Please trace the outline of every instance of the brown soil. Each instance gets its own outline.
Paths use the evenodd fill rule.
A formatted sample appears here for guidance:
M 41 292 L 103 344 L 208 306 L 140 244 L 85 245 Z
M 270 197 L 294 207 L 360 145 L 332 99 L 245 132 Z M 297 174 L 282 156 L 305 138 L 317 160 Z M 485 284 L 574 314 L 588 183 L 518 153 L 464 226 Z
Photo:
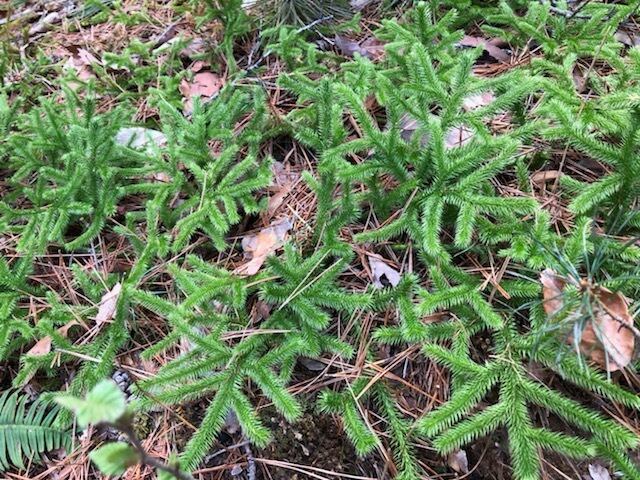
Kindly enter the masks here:
M 307 412 L 294 425 L 288 424 L 286 420 L 272 410 L 262 414 L 264 421 L 274 434 L 274 440 L 264 449 L 256 453 L 256 457 L 274 461 L 269 464 L 263 463 L 258 472 L 258 478 L 281 480 L 297 480 L 316 478 L 297 470 L 305 470 L 327 478 L 340 478 L 330 472 L 373 478 L 377 478 L 375 460 L 371 458 L 359 458 L 336 419 L 329 415 Z M 320 469 L 325 471 L 312 470 L 311 468 Z

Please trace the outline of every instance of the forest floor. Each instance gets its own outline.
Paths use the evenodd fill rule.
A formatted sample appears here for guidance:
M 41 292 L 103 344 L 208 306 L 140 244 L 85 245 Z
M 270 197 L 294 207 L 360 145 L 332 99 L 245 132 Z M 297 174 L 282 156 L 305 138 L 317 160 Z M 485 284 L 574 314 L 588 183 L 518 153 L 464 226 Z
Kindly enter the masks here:
M 164 367 L 193 352 L 198 339 L 173 337 L 175 324 L 131 291 L 151 292 L 178 305 L 206 275 L 175 280 L 181 270 L 197 271 L 186 257 L 193 254 L 215 267 L 242 279 L 243 311 L 234 318 L 235 303 L 224 310 L 214 294 L 188 312 L 233 318 L 218 340 L 233 349 L 263 333 L 272 340 L 245 353 L 276 351 L 287 322 L 310 304 L 304 304 L 270 328 L 269 322 L 315 281 L 314 266 L 292 294 L 278 292 L 285 269 L 265 261 L 269 256 L 284 258 L 283 245 L 294 245 L 305 254 L 286 268 L 293 270 L 316 251 L 328 272 L 347 249 L 335 281 L 341 292 L 373 296 L 361 306 L 328 294 L 317 307 L 331 322 L 318 330 L 352 347 L 350 356 L 325 339 L 321 353 L 296 353 L 284 390 L 301 406 L 296 421 L 287 420 L 286 402 L 249 373 L 241 388 L 272 437 L 271 443 L 254 442 L 233 415 L 228 415 L 192 474 L 199 479 L 567 479 L 633 478 L 640 455 L 632 440 L 613 453 L 564 407 L 521 401 L 529 410 L 524 430 L 563 432 L 562 439 L 537 440 L 533 475 L 520 462 L 512 425 L 462 434 L 453 425 L 508 397 L 498 380 L 429 436 L 418 420 L 450 401 L 453 392 L 477 373 L 454 370 L 518 361 L 521 374 L 639 436 L 640 414 L 631 397 L 640 393 L 633 329 L 639 279 L 637 243 L 637 182 L 579 197 L 588 184 L 640 171 L 639 135 L 625 131 L 636 117 L 640 63 L 632 51 L 640 42 L 636 11 L 614 12 L 620 2 L 508 2 L 523 24 L 515 24 L 491 2 L 431 2 L 433 19 L 442 19 L 458 5 L 458 19 L 428 27 L 411 18 L 416 2 L 353 1 L 357 16 L 327 9 L 293 21 L 288 30 L 257 4 L 164 0 L 102 2 L 9 0 L 0 6 L 0 96 L 18 117 L 16 124 L 0 122 L 0 253 L 11 271 L 20 270 L 19 259 L 30 258 L 24 276 L 28 292 L 0 279 L 0 298 L 11 298 L 0 343 L 1 385 L 33 396 L 69 388 L 83 394 L 96 381 L 86 369 L 114 379 L 127 395 L 162 396 L 150 411 L 136 414 L 135 426 L 146 450 L 163 460 L 186 449 L 202 422 L 216 390 L 177 401 L 152 383 Z M 45 102 L 65 109 L 65 89 L 80 100 L 94 98 L 99 128 L 117 131 L 116 147 L 161 158 L 164 146 L 177 144 L 171 169 L 152 171 L 144 164 L 128 165 L 97 188 L 96 183 L 65 187 L 62 221 L 35 217 L 33 206 L 65 181 L 28 159 L 59 154 L 46 143 L 56 129 L 38 137 L 27 118 Z M 439 182 L 437 173 L 423 183 L 409 183 L 424 173 L 416 159 L 439 131 L 398 112 L 383 77 L 402 95 L 430 82 L 429 71 L 412 71 L 401 60 L 419 36 L 436 64 L 455 64 L 455 53 L 477 50 L 465 82 L 488 82 L 481 89 L 459 97 L 462 123 L 440 133 L 444 151 L 466 150 L 489 161 L 469 164 L 463 186 L 473 197 L 437 204 L 414 200 Z M 267 122 L 247 133 L 257 115 L 251 106 L 229 124 L 210 125 L 207 147 L 214 159 L 237 137 L 239 156 L 256 155 L 256 163 L 241 174 L 243 179 L 259 172 L 268 157 L 269 180 L 250 190 L 260 208 L 247 207 L 220 229 L 204 216 L 192 230 L 182 219 L 209 202 L 207 172 L 202 186 L 181 162 L 190 154 L 188 129 L 170 115 L 196 119 L 200 108 L 227 102 L 233 92 L 261 90 Z M 11 480 L 76 480 L 102 477 L 88 457 L 90 451 L 118 434 L 93 425 L 74 437 L 74 451 L 54 450 L 20 469 L 10 468 L 3 474 Z M 307 177 L 323 178 L 332 167 L 312 133 L 326 133 L 336 107 L 346 133 L 334 146 L 350 165 L 334 167 L 335 185 L 317 188 Z M 575 306 L 549 307 L 566 286 L 595 297 L 604 310 L 578 322 Z M 127 284 L 153 240 L 147 215 L 154 201 L 170 207 L 157 217 L 158 236 L 179 247 L 158 247 L 133 286 Z M 406 309 L 415 305 L 420 324 L 450 323 L 428 335 L 464 359 L 456 363 L 414 331 Z M 407 159 L 400 172 L 375 155 L 386 148 L 379 138 L 396 129 Z M 118 192 L 111 211 L 96 199 L 91 214 L 76 214 L 91 187 Z M 565 309 L 572 327 L 550 340 L 539 319 Z M 591 381 L 552 365 L 561 356 L 586 359 Z M 326 77 L 353 88 L 352 98 L 337 87 L 327 98 L 313 97 Z M 94 226 L 88 219 L 101 207 L 107 211 L 93 235 L 71 247 L 66 245 Z M 129 480 L 156 478 L 152 468 L 137 464 L 121 477 Z M 533 354 L 511 354 L 509 332 L 528 341 Z M 606 151 L 571 130 L 573 120 L 612 148 Z M 359 237 L 390 225 L 404 216 L 418 219 L 388 234 Z M 462 299 L 438 297 L 447 281 L 459 289 L 471 285 Z M 629 217 L 619 229 L 606 224 L 623 202 Z M 341 393 L 339 408 L 319 407 L 325 392 Z M 478 217 L 465 236 L 455 209 Z M 609 312 L 622 303 L 629 335 L 619 333 L 619 319 Z M 617 324 L 615 338 L 592 333 L 606 321 Z M 279 79 L 295 72 L 316 82 L 307 92 L 304 81 L 295 76 L 292 87 Z M 307 1 L 270 0 L 290 13 Z M 452 70 L 436 71 L 446 88 L 458 81 Z M 517 153 L 494 168 L 490 162 L 512 146 Z M 408 99 L 406 108 L 439 91 L 435 87 Z M 196 335 L 207 339 L 217 327 L 204 321 Z M 18 190 L 36 185 L 38 175 L 49 175 L 37 193 Z M 74 168 L 53 161 L 48 165 L 68 177 Z M 462 325 L 453 338 L 440 338 L 455 321 Z M 144 356 L 143 352 L 172 337 L 176 342 Z M 575 437 L 595 439 L 588 455 Z M 565 352 L 540 355 L 554 340 Z M 562 273 L 562 283 L 543 276 L 548 270 Z M 366 441 L 372 433 L 374 444 L 360 448 L 353 437 Z M 368 117 L 349 102 L 358 95 Z M 160 183 L 175 186 L 151 199 Z M 358 207 L 343 200 L 351 187 Z M 475 186 L 471 174 L 490 170 Z M 452 180 L 442 195 L 457 196 Z M 388 24 L 413 26 L 403 33 Z M 212 366 L 218 373 L 233 360 Z M 370 117 L 380 137 L 368 131 Z M 507 326 L 491 324 L 497 314 Z M 547 81 L 528 86 L 537 75 Z M 431 49 L 439 41 L 450 50 Z M 447 108 L 431 107 L 434 117 Z M 321 111 L 323 99 L 334 105 Z M 22 219 L 14 212 L 31 209 Z M 628 189 L 631 197 L 613 196 Z M 613 8 L 603 13 L 593 5 Z

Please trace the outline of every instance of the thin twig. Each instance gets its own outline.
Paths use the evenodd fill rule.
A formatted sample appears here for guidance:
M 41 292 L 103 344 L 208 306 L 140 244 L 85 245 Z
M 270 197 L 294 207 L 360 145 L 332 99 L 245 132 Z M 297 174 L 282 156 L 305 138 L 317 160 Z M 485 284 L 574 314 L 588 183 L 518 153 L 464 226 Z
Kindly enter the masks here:
M 177 467 L 167 464 L 158 458 L 147 453 L 141 442 L 137 437 L 130 424 L 124 422 L 120 423 L 106 423 L 106 425 L 122 432 L 127 438 L 132 446 L 136 451 L 139 456 L 141 463 L 159 470 L 165 471 L 179 480 L 195 480 L 192 476 L 183 472 Z

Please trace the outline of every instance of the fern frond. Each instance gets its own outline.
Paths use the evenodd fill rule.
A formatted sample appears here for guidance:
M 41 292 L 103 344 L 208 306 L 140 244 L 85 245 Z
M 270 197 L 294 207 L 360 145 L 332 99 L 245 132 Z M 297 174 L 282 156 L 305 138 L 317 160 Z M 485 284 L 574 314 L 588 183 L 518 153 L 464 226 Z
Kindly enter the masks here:
M 67 430 L 59 428 L 55 426 L 58 410 L 47 402 L 39 399 L 28 406 L 28 397 L 16 391 L 6 390 L 0 397 L 0 470 L 4 471 L 11 467 L 25 469 L 25 462 L 39 461 L 42 453 L 60 448 L 71 449 L 71 433 Z

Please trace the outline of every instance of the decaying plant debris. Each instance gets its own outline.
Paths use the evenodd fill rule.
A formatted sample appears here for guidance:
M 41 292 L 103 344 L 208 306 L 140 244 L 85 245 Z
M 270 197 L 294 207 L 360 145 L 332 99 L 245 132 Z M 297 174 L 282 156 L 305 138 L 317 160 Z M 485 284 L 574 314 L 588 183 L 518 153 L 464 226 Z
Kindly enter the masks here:
M 10 479 L 101 479 L 97 467 L 128 479 L 159 478 L 227 478 L 482 479 L 640 478 L 636 313 L 639 299 L 640 58 L 637 2 L 318 1 L 284 0 L 43 2 L 12 0 L 0 7 L 0 354 L 3 390 L 0 399 L 0 470 Z M 93 400 L 98 425 L 81 415 Z M 114 402 L 95 400 L 102 390 Z

